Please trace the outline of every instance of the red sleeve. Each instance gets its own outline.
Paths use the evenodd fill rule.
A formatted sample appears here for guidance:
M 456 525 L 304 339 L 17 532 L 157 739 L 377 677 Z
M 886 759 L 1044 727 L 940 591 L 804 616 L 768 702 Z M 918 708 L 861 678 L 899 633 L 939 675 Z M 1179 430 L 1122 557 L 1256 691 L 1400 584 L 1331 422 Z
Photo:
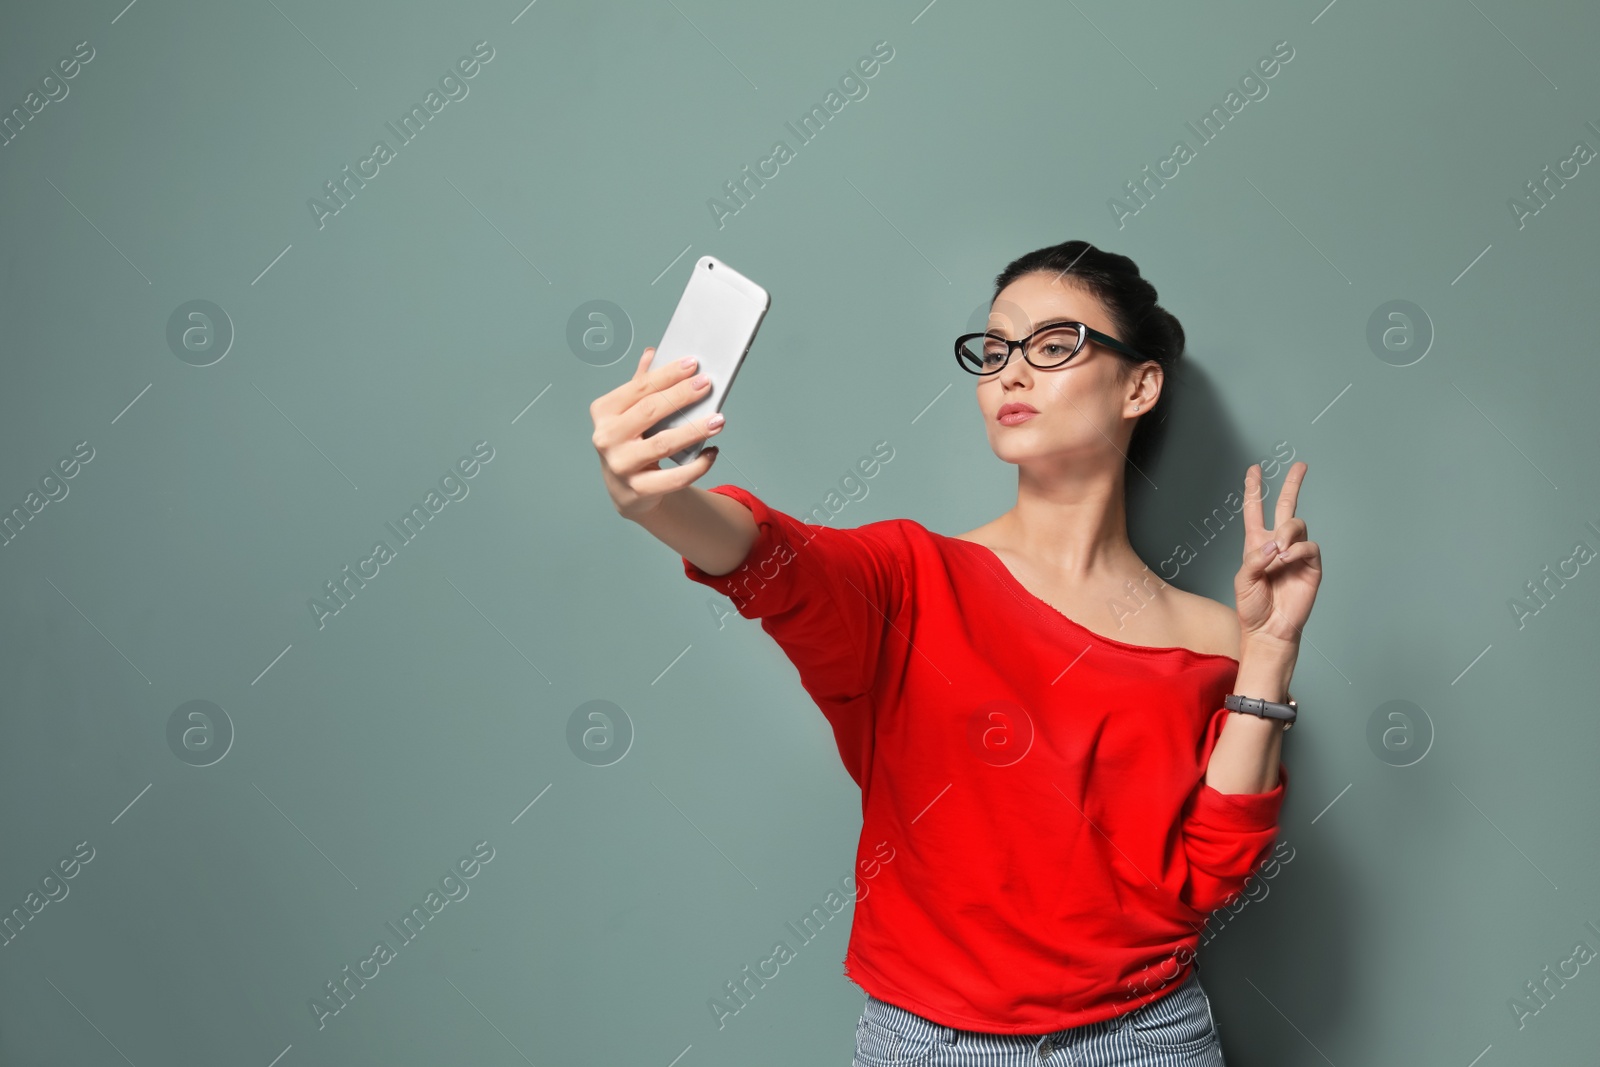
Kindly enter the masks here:
M 714 577 L 683 558 L 686 577 L 730 596 L 741 617 L 757 619 L 799 670 L 804 687 L 817 701 L 842 702 L 861 697 L 871 688 L 885 642 L 891 638 L 906 603 L 908 588 L 905 542 L 893 520 L 850 529 L 827 527 L 802 521 L 766 505 L 751 492 L 733 485 L 720 485 L 709 490 L 735 499 L 750 509 L 759 533 L 744 561 L 731 573 Z
M 1288 773 L 1280 760 L 1280 781 L 1271 791 L 1251 794 L 1223 794 L 1201 779 L 1184 810 L 1181 833 L 1189 868 L 1183 891 L 1183 900 L 1202 914 L 1211 914 L 1244 888 L 1245 882 L 1271 851 L 1277 836 L 1279 815 L 1285 795 Z M 1203 743 L 1200 765 L 1204 769 L 1228 716 L 1236 714 L 1223 707 L 1214 712 Z

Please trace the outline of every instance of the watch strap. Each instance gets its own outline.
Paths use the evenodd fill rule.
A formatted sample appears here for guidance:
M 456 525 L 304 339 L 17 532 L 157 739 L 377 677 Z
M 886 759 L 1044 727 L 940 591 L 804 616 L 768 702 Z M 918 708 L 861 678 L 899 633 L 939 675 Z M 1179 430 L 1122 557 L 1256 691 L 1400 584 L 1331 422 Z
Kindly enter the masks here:
M 1286 729 L 1297 720 L 1297 702 L 1291 699 L 1286 702 L 1277 702 L 1234 694 L 1225 696 L 1224 705 L 1228 710 L 1255 715 L 1262 718 L 1272 718 L 1284 722 Z

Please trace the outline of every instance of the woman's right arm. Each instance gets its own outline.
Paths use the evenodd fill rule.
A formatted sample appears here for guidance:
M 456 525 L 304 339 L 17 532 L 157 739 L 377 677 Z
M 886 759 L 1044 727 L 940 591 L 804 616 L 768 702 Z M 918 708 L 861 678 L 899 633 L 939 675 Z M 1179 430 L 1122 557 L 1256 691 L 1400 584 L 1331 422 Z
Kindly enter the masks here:
M 907 562 L 910 552 L 901 524 L 887 521 L 849 530 L 813 524 L 770 508 L 748 491 L 727 484 L 709 492 L 690 485 L 712 466 L 715 449 L 708 449 L 686 465 L 663 470 L 660 459 L 718 431 L 707 418 L 644 439 L 641 432 L 704 393 L 692 383 L 693 368 L 674 363 L 657 369 L 648 368 L 655 349 L 646 348 L 632 379 L 593 402 L 594 439 L 608 491 L 619 514 L 638 523 L 684 558 L 686 576 L 730 596 L 742 617 L 758 619 L 798 668 L 805 688 L 820 702 L 849 701 L 869 691 L 887 647 L 900 626 L 909 598 Z
M 696 368 L 677 362 L 656 369 L 650 366 L 656 348 L 646 348 L 631 379 L 592 402 L 590 410 L 594 425 L 592 441 L 600 457 L 603 478 L 618 514 L 633 520 L 694 565 L 713 575 L 730 574 L 746 558 L 759 533 L 750 510 L 736 500 L 692 486 L 715 462 L 716 448 L 706 449 L 690 463 L 664 470 L 659 463 L 664 457 L 720 432 L 722 424 L 716 415 L 643 438 L 642 432 L 668 415 L 698 400 L 705 393 L 705 384 L 695 384 Z

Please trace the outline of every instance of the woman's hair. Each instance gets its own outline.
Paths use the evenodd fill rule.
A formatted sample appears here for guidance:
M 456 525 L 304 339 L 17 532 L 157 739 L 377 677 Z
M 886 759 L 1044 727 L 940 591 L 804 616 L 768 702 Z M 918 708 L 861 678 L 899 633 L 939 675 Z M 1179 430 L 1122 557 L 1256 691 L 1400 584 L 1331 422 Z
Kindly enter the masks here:
M 1137 417 L 1128 447 L 1127 462 L 1142 469 L 1164 437 L 1175 381 L 1176 363 L 1185 349 L 1185 332 L 1177 319 L 1157 303 L 1157 292 L 1129 257 L 1098 249 L 1083 240 L 1072 240 L 1025 254 L 1008 264 L 995 280 L 994 301 L 1007 286 L 1023 275 L 1039 272 L 1066 277 L 1102 302 L 1111 320 L 1110 334 L 1146 358 L 1140 361 L 1112 349 L 1104 349 L 1123 363 L 1123 380 L 1141 363 L 1153 360 L 1161 365 L 1164 375 L 1162 391 L 1155 405 Z

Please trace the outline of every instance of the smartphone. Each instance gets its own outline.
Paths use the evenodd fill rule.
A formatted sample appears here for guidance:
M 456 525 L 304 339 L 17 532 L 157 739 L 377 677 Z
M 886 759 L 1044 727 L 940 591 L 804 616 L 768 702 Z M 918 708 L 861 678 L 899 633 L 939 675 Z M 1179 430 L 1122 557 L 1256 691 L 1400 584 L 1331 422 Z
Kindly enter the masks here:
M 709 375 L 709 389 L 695 401 L 657 422 L 642 434 L 645 438 L 720 411 L 771 303 L 768 291 L 709 254 L 698 261 L 651 359 L 654 368 L 692 354 L 699 360 L 697 372 Z M 704 438 L 669 457 L 681 466 L 696 459 L 708 442 Z

